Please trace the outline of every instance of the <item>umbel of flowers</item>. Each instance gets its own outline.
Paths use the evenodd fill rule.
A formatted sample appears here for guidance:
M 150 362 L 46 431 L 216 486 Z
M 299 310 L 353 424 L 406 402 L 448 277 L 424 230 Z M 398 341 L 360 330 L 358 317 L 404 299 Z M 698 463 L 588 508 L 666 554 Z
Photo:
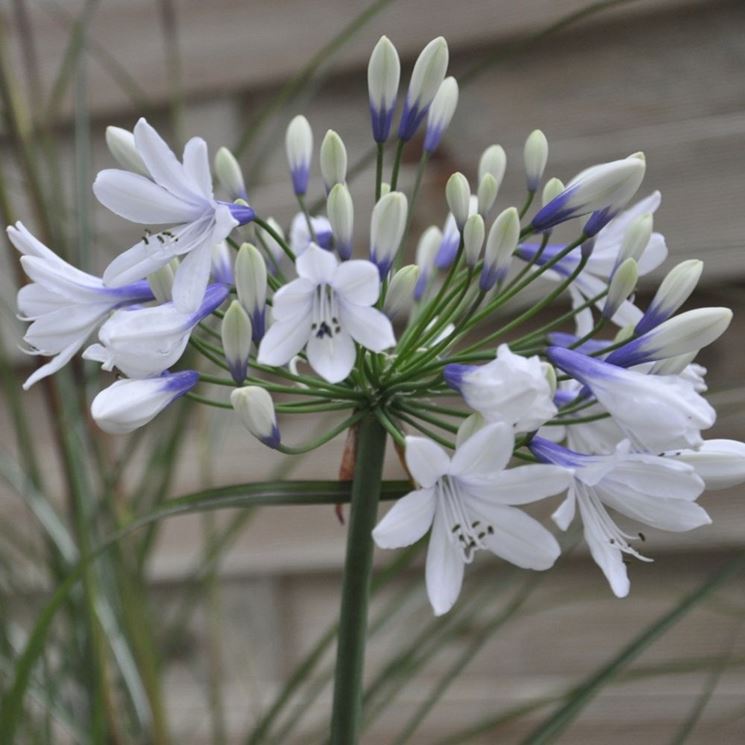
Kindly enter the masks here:
M 500 145 L 487 146 L 470 178 L 457 172 L 448 180 L 442 202 L 449 210 L 442 227 L 429 226 L 411 246 L 411 219 L 426 163 L 444 137 L 457 108 L 458 84 L 448 73 L 448 46 L 441 36 L 422 49 L 402 96 L 397 49 L 383 36 L 372 51 L 368 71 L 369 111 L 377 155 L 375 197 L 369 231 L 355 230 L 355 198 L 347 178 L 347 151 L 339 133 L 326 132 L 318 156 L 325 209 L 310 213 L 306 205 L 316 158 L 312 125 L 300 114 L 287 127 L 286 148 L 291 184 L 300 209 L 287 232 L 250 199 L 241 167 L 227 148 L 219 149 L 211 167 L 206 141 L 193 137 L 179 158 L 144 118 L 130 131 L 109 127 L 106 142 L 119 167 L 100 171 L 92 188 L 102 205 L 134 225 L 133 242 L 97 277 L 67 264 L 19 223 L 7 229 L 30 281 L 18 294 L 19 314 L 30 324 L 24 339 L 30 353 L 50 358 L 27 379 L 25 388 L 60 369 L 78 352 L 112 374 L 109 384 L 92 401 L 91 414 L 105 432 L 128 432 L 145 425 L 181 395 L 229 410 L 265 445 L 289 454 L 310 450 L 351 428 L 357 439 L 347 562 L 344 581 L 332 731 L 335 743 L 356 742 L 372 542 L 393 550 L 429 536 L 425 572 L 427 592 L 435 614 L 446 613 L 457 600 L 467 566 L 484 550 L 527 570 L 548 570 L 562 552 L 553 530 L 525 512 L 524 506 L 559 494 L 552 520 L 560 531 L 580 521 L 589 551 L 617 597 L 629 594 L 628 557 L 650 562 L 643 548 L 645 526 L 679 533 L 711 522 L 698 500 L 702 493 L 745 481 L 745 443 L 705 437 L 717 415 L 705 398 L 705 370 L 694 362 L 699 349 L 715 341 L 730 324 L 731 311 L 719 307 L 679 311 L 699 282 L 703 263 L 691 259 L 671 268 L 647 308 L 634 304 L 636 281 L 666 260 L 665 238 L 653 229 L 660 193 L 637 196 L 646 171 L 643 153 L 589 166 L 566 182 L 546 177 L 549 143 L 538 129 L 528 136 L 524 150 L 526 198 L 520 207 L 497 203 L 507 160 Z M 413 486 L 379 521 L 377 507 L 384 448 L 389 436 L 401 449 Z M 341 423 L 312 441 L 291 447 L 282 440 L 277 416 L 338 412 Z M 413 189 L 399 184 L 401 155 L 422 134 L 421 160 Z M 542 293 L 525 304 L 518 297 L 540 279 Z M 554 239 L 556 225 L 574 225 L 573 240 Z M 526 323 L 548 309 L 541 326 Z M 189 370 L 180 362 L 189 347 Z

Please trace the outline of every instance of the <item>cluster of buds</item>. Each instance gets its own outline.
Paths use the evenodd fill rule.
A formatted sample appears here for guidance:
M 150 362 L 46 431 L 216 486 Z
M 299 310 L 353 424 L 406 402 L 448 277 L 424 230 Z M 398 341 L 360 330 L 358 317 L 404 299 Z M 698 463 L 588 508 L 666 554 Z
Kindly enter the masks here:
M 665 238 L 654 230 L 657 192 L 632 204 L 646 172 L 642 153 L 589 167 L 566 182 L 545 175 L 549 165 L 549 142 L 539 129 L 528 136 L 523 150 L 527 195 L 521 208 L 506 203 L 494 214 L 506 166 L 505 149 L 495 144 L 484 149 L 471 178 L 455 172 L 446 183 L 443 202 L 450 209 L 443 226 L 424 229 L 410 258 L 408 236 L 418 191 L 399 187 L 402 153 L 423 126 L 421 171 L 445 136 L 457 109 L 458 84 L 448 73 L 448 46 L 441 36 L 425 46 L 414 65 L 394 131 L 402 67 L 395 46 L 384 36 L 373 49 L 367 72 L 372 135 L 378 150 L 374 205 L 366 237 L 355 230 L 355 205 L 347 174 L 348 153 L 340 134 L 329 129 L 318 149 L 324 214 L 310 214 L 304 199 L 313 185 L 314 137 L 310 121 L 295 115 L 286 131 L 286 155 L 298 212 L 287 231 L 249 202 L 243 171 L 230 150 L 219 148 L 211 170 L 205 140 L 190 139 L 180 160 L 144 118 L 130 131 L 109 127 L 106 140 L 119 168 L 100 171 L 93 186 L 97 200 L 120 217 L 143 226 L 144 233 L 97 277 L 70 266 L 20 224 L 7 229 L 31 283 L 19 290 L 18 311 L 30 324 L 24 339 L 32 352 L 52 359 L 32 373 L 26 387 L 61 368 L 78 352 L 118 375 L 92 402 L 92 416 L 106 432 L 128 432 L 144 425 L 180 396 L 233 411 L 249 432 L 269 447 L 288 453 L 312 450 L 373 414 L 404 451 L 406 465 L 418 488 L 396 502 L 372 534 L 382 548 L 411 545 L 431 529 L 426 584 L 435 613 L 447 612 L 459 594 L 464 567 L 483 548 L 519 566 L 542 571 L 553 565 L 561 550 L 552 532 L 519 508 L 528 503 L 566 492 L 553 517 L 560 530 L 580 519 L 593 557 L 619 597 L 629 592 L 626 555 L 641 557 L 633 538 L 616 526 L 614 512 L 659 529 L 683 532 L 710 522 L 697 499 L 705 488 L 718 489 L 745 480 L 745 444 L 729 440 L 705 440 L 701 434 L 715 423 L 715 412 L 705 399 L 704 369 L 693 362 L 699 350 L 725 332 L 732 315 L 726 307 L 678 311 L 694 290 L 703 269 L 700 261 L 686 261 L 671 269 L 646 309 L 635 305 L 636 282 L 666 259 Z M 308 443 L 292 446 L 282 441 L 277 417 L 332 412 L 340 423 Z M 544 282 L 541 300 L 505 316 L 504 307 L 536 281 Z M 554 241 L 554 227 L 571 222 L 577 226 L 574 241 Z M 388 183 L 384 181 L 386 145 L 394 133 L 397 141 Z M 214 196 L 213 172 L 223 198 Z M 188 370 L 180 363 L 189 348 Z

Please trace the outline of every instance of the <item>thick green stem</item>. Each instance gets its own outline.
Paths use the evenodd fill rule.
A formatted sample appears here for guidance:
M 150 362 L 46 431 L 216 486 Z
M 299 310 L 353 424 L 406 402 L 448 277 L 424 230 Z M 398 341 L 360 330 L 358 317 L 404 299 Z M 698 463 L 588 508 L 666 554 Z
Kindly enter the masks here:
M 356 745 L 360 729 L 362 704 L 362 683 L 367 625 L 367 611 L 372 569 L 373 545 L 371 534 L 376 521 L 386 441 L 386 431 L 371 412 L 361 421 L 358 436 L 357 454 L 352 491 L 346 556 L 343 580 L 334 686 L 333 709 L 331 725 L 331 745 Z

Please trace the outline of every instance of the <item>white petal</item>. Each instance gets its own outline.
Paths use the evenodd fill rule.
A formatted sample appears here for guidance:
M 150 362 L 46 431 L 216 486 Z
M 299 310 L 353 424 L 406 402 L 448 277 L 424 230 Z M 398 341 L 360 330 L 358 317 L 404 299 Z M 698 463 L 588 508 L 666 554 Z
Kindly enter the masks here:
M 187 142 L 184 149 L 183 158 L 183 166 L 186 172 L 198 187 L 203 197 L 209 201 L 213 201 L 213 192 L 207 144 L 202 138 L 194 137 Z
M 310 316 L 284 321 L 275 321 L 261 341 L 257 359 L 259 363 L 264 365 L 279 366 L 287 364 L 305 345 L 309 338 L 311 321 Z
M 576 511 L 576 498 L 573 489 L 570 489 L 566 498 L 552 515 L 552 520 L 561 530 L 566 531 L 574 519 Z
M 408 470 L 417 483 L 426 488 L 431 488 L 441 476 L 447 474 L 450 466 L 450 459 L 443 449 L 431 440 L 423 437 L 409 436 L 406 438 L 405 457 Z
M 341 327 L 353 337 L 362 346 L 375 352 L 380 352 L 395 345 L 396 341 L 391 323 L 387 316 L 380 311 L 371 307 L 340 302 L 339 306 Z
M 319 337 L 312 333 L 309 339 L 306 350 L 308 361 L 312 368 L 328 382 L 335 383 L 346 379 L 354 366 L 356 358 L 356 349 L 353 338 L 343 330 L 333 336 Z
M 498 505 L 487 511 L 473 510 L 490 524 L 494 531 L 483 539 L 488 549 L 498 556 L 519 567 L 536 570 L 544 570 L 552 567 L 560 553 L 560 547 L 553 535 L 537 521 L 520 510 L 506 506 Z
M 368 306 L 373 304 L 378 300 L 380 288 L 379 272 L 376 266 L 369 261 L 361 260 L 352 260 L 341 263 L 336 270 L 333 281 L 333 286 L 342 299 L 354 304 Z
M 154 128 L 149 125 L 145 119 L 141 118 L 136 124 L 133 131 L 137 150 L 155 182 L 176 196 L 195 205 L 205 204 L 205 199 L 197 184 Z
M 640 277 L 654 270 L 664 262 L 668 255 L 668 251 L 664 237 L 658 233 L 653 233 L 638 263 L 638 269 Z
M 299 278 L 281 287 L 274 295 L 272 308 L 273 316 L 276 322 L 283 322 L 305 317 L 308 321 L 307 326 L 310 330 L 310 316 L 312 309 L 312 301 L 316 285 L 307 279 Z
M 595 562 L 603 572 L 610 585 L 612 590 L 617 597 L 625 597 L 629 594 L 630 585 L 626 566 L 623 561 L 623 555 L 620 549 L 610 544 L 606 536 L 590 527 L 595 523 L 585 518 L 586 509 L 582 500 L 579 500 L 580 509 L 584 525 L 584 535 L 592 556 Z
M 54 357 L 48 362 L 37 369 L 29 376 L 23 384 L 23 389 L 27 390 L 38 381 L 56 372 L 64 366 L 74 355 L 80 348 L 85 341 L 86 336 L 82 336 L 70 343 L 69 346 L 63 349 Z
M 422 489 L 411 492 L 399 499 L 378 524 L 372 534 L 376 543 L 380 548 L 389 549 L 407 546 L 416 542 L 427 532 L 432 524 L 434 516 L 436 501 L 433 489 Z
M 514 441 L 511 427 L 503 423 L 496 423 L 487 425 L 467 439 L 456 451 L 451 462 L 450 473 L 465 480 L 475 479 L 480 480 L 498 478 L 512 456 Z
M 576 336 L 583 337 L 590 333 L 594 325 L 592 313 L 590 307 L 578 312 L 575 316 Z M 573 284 L 569 287 L 572 309 L 575 310 L 584 304 L 585 298 Z
M 430 602 L 436 615 L 442 615 L 451 609 L 457 599 L 461 589 L 464 571 L 464 562 L 460 551 L 456 548 L 451 540 L 441 510 L 437 510 L 435 517 L 427 554 L 425 574 L 427 591 Z
M 93 185 L 93 191 L 100 202 L 117 215 L 133 222 L 147 225 L 164 224 L 176 224 L 190 222 L 200 217 L 204 211 L 204 206 L 183 200 L 141 175 L 117 169 L 107 169 L 98 173 Z
M 463 478 L 458 479 L 482 510 L 487 504 L 508 505 L 518 505 L 531 503 L 561 492 L 568 488 L 572 479 L 571 472 L 562 467 L 548 464 L 537 464 L 521 466 L 502 471 L 495 479 L 483 480 Z
M 306 251 L 296 259 L 296 270 L 299 276 L 307 279 L 316 284 L 327 284 L 332 285 L 339 262 L 332 253 L 321 248 L 314 243 L 311 243 Z
M 212 247 L 206 242 L 192 250 L 183 260 L 176 271 L 172 288 L 172 296 L 174 303 L 178 309 L 184 312 L 194 312 L 202 302 L 210 276 L 212 255 Z
M 678 458 L 682 461 L 691 465 L 705 482 L 707 489 L 717 490 L 727 488 L 742 483 L 745 479 L 745 443 L 727 439 L 713 439 L 705 441 L 698 450 L 687 450 L 672 452 L 665 454 Z

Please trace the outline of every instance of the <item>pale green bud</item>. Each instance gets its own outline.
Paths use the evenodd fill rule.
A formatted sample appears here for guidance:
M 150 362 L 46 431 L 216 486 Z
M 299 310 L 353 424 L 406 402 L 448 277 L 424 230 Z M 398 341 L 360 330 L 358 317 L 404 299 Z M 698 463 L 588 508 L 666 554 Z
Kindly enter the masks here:
M 425 109 L 432 101 L 445 77 L 449 59 L 448 45 L 444 37 L 440 36 L 429 42 L 423 49 L 415 62 L 407 94 L 407 102 L 412 109 L 415 105 L 419 110 Z
M 343 260 L 351 258 L 354 217 L 354 208 L 351 194 L 346 184 L 338 183 L 331 188 L 327 198 L 327 215 L 333 231 L 336 249 Z
M 554 367 L 549 363 L 543 362 L 542 365 L 543 371 L 550 388 L 551 398 L 555 395 L 557 388 L 558 384 L 556 371 Z
M 247 312 L 252 323 L 253 339 L 258 343 L 265 333 L 266 319 L 265 319 L 267 276 L 266 264 L 259 250 L 253 245 L 245 242 L 240 248 L 237 255 L 234 269 L 236 290 L 239 300 Z
M 500 187 L 505 173 L 506 165 L 506 157 L 504 149 L 499 145 L 494 144 L 484 150 L 479 161 L 478 172 L 479 183 L 480 183 L 486 174 L 491 174 L 495 181 L 497 191 Z
M 367 70 L 369 99 L 372 117 L 374 139 L 378 142 L 384 142 L 389 136 L 391 124 L 391 119 L 397 96 L 400 78 L 400 62 L 398 53 L 394 45 L 386 36 L 382 36 L 376 44 L 370 57 Z
M 544 206 L 550 202 L 565 190 L 565 186 L 561 180 L 555 177 L 553 177 L 547 181 L 543 189 L 542 196 L 542 204 Z
M 394 274 L 390 282 L 383 306 L 383 311 L 392 321 L 402 316 L 408 317 L 413 307 L 414 301 L 414 292 L 420 273 L 419 267 L 415 265 L 408 265 L 403 267 Z
M 482 217 L 486 218 L 491 210 L 496 200 L 498 192 L 498 185 L 496 180 L 491 173 L 486 173 L 480 179 L 477 194 L 477 211 Z
M 516 207 L 511 207 L 501 212 L 492 225 L 487 238 L 482 272 L 480 280 L 480 286 L 483 291 L 488 291 L 496 284 L 502 282 L 508 273 L 513 254 L 519 241 L 520 225 L 520 219 Z
M 464 419 L 458 429 L 456 436 L 456 447 L 460 447 L 464 442 L 483 428 L 487 423 L 482 414 L 474 413 Z
M 391 189 L 390 184 L 387 182 L 381 182 L 381 186 L 380 191 L 381 198 L 389 193 L 390 193 Z
M 225 147 L 220 147 L 217 152 L 214 159 L 214 167 L 215 173 L 220 184 L 230 195 L 232 199 L 247 199 L 247 194 L 243 174 L 240 166 L 235 157 L 229 149 Z
M 313 133 L 308 121 L 303 115 L 297 115 L 291 121 L 287 128 L 285 142 L 287 158 L 292 178 L 294 191 L 298 195 L 304 195 L 307 189 L 313 146 Z
M 333 130 L 328 130 L 321 144 L 320 151 L 320 168 L 321 172 L 327 192 L 336 184 L 345 183 L 347 172 L 347 152 L 344 144 L 340 136 Z
M 449 126 L 457 106 L 459 91 L 457 81 L 452 77 L 448 77 L 441 84 L 433 100 L 429 110 L 423 148 L 425 152 L 432 153 L 438 146 L 442 136 Z
M 175 273 L 179 265 L 179 260 L 175 258 L 146 277 L 156 300 L 160 303 L 168 302 L 172 300 L 172 290 Z
M 251 322 L 248 315 L 239 301 L 233 300 L 224 315 L 221 327 L 221 338 L 225 358 L 232 376 L 237 384 L 242 384 L 246 377 L 253 333 Z
M 631 222 L 624 235 L 617 261 L 618 265 L 628 258 L 632 258 L 639 261 L 650 240 L 653 229 L 653 217 L 650 213 L 641 215 Z
M 464 256 L 466 264 L 470 267 L 474 267 L 479 258 L 483 244 L 485 235 L 485 227 L 483 217 L 479 214 L 475 214 L 468 217 L 463 230 Z
M 113 158 L 124 168 L 148 177 L 149 179 L 150 174 L 144 162 L 138 152 L 135 145 L 134 135 L 129 131 L 119 127 L 107 126 L 105 136 L 107 146 Z
M 462 231 L 469 214 L 470 202 L 470 186 L 466 177 L 461 172 L 456 172 L 449 177 L 446 186 L 446 197 L 449 208 L 454 217 L 459 231 Z
M 611 278 L 608 291 L 602 313 L 605 318 L 610 319 L 614 316 L 622 304 L 635 290 L 638 279 L 638 266 L 636 260 L 632 258 L 628 258 L 616 269 Z
M 698 284 L 703 268 L 703 262 L 699 260 L 687 260 L 674 267 L 666 276 L 661 283 L 645 315 L 645 319 L 638 325 L 637 332 L 643 332 L 649 329 L 645 326 L 656 325 L 668 318 L 684 304 Z
M 524 150 L 524 163 L 527 180 L 527 187 L 529 192 L 534 192 L 537 190 L 541 180 L 548 160 L 548 143 L 546 138 L 541 130 L 535 129 L 528 137 L 525 143 Z
M 406 225 L 407 215 L 407 198 L 402 192 L 392 191 L 381 197 L 375 205 L 372 212 L 370 234 L 371 251 L 370 255 L 371 261 L 378 266 L 381 277 L 385 276 L 392 265 L 401 242 Z
M 246 386 L 232 390 L 231 396 L 231 404 L 243 426 L 258 439 L 266 445 L 272 448 L 277 448 L 280 443 L 280 434 L 278 429 L 273 401 L 269 393 L 263 388 L 256 386 Z

